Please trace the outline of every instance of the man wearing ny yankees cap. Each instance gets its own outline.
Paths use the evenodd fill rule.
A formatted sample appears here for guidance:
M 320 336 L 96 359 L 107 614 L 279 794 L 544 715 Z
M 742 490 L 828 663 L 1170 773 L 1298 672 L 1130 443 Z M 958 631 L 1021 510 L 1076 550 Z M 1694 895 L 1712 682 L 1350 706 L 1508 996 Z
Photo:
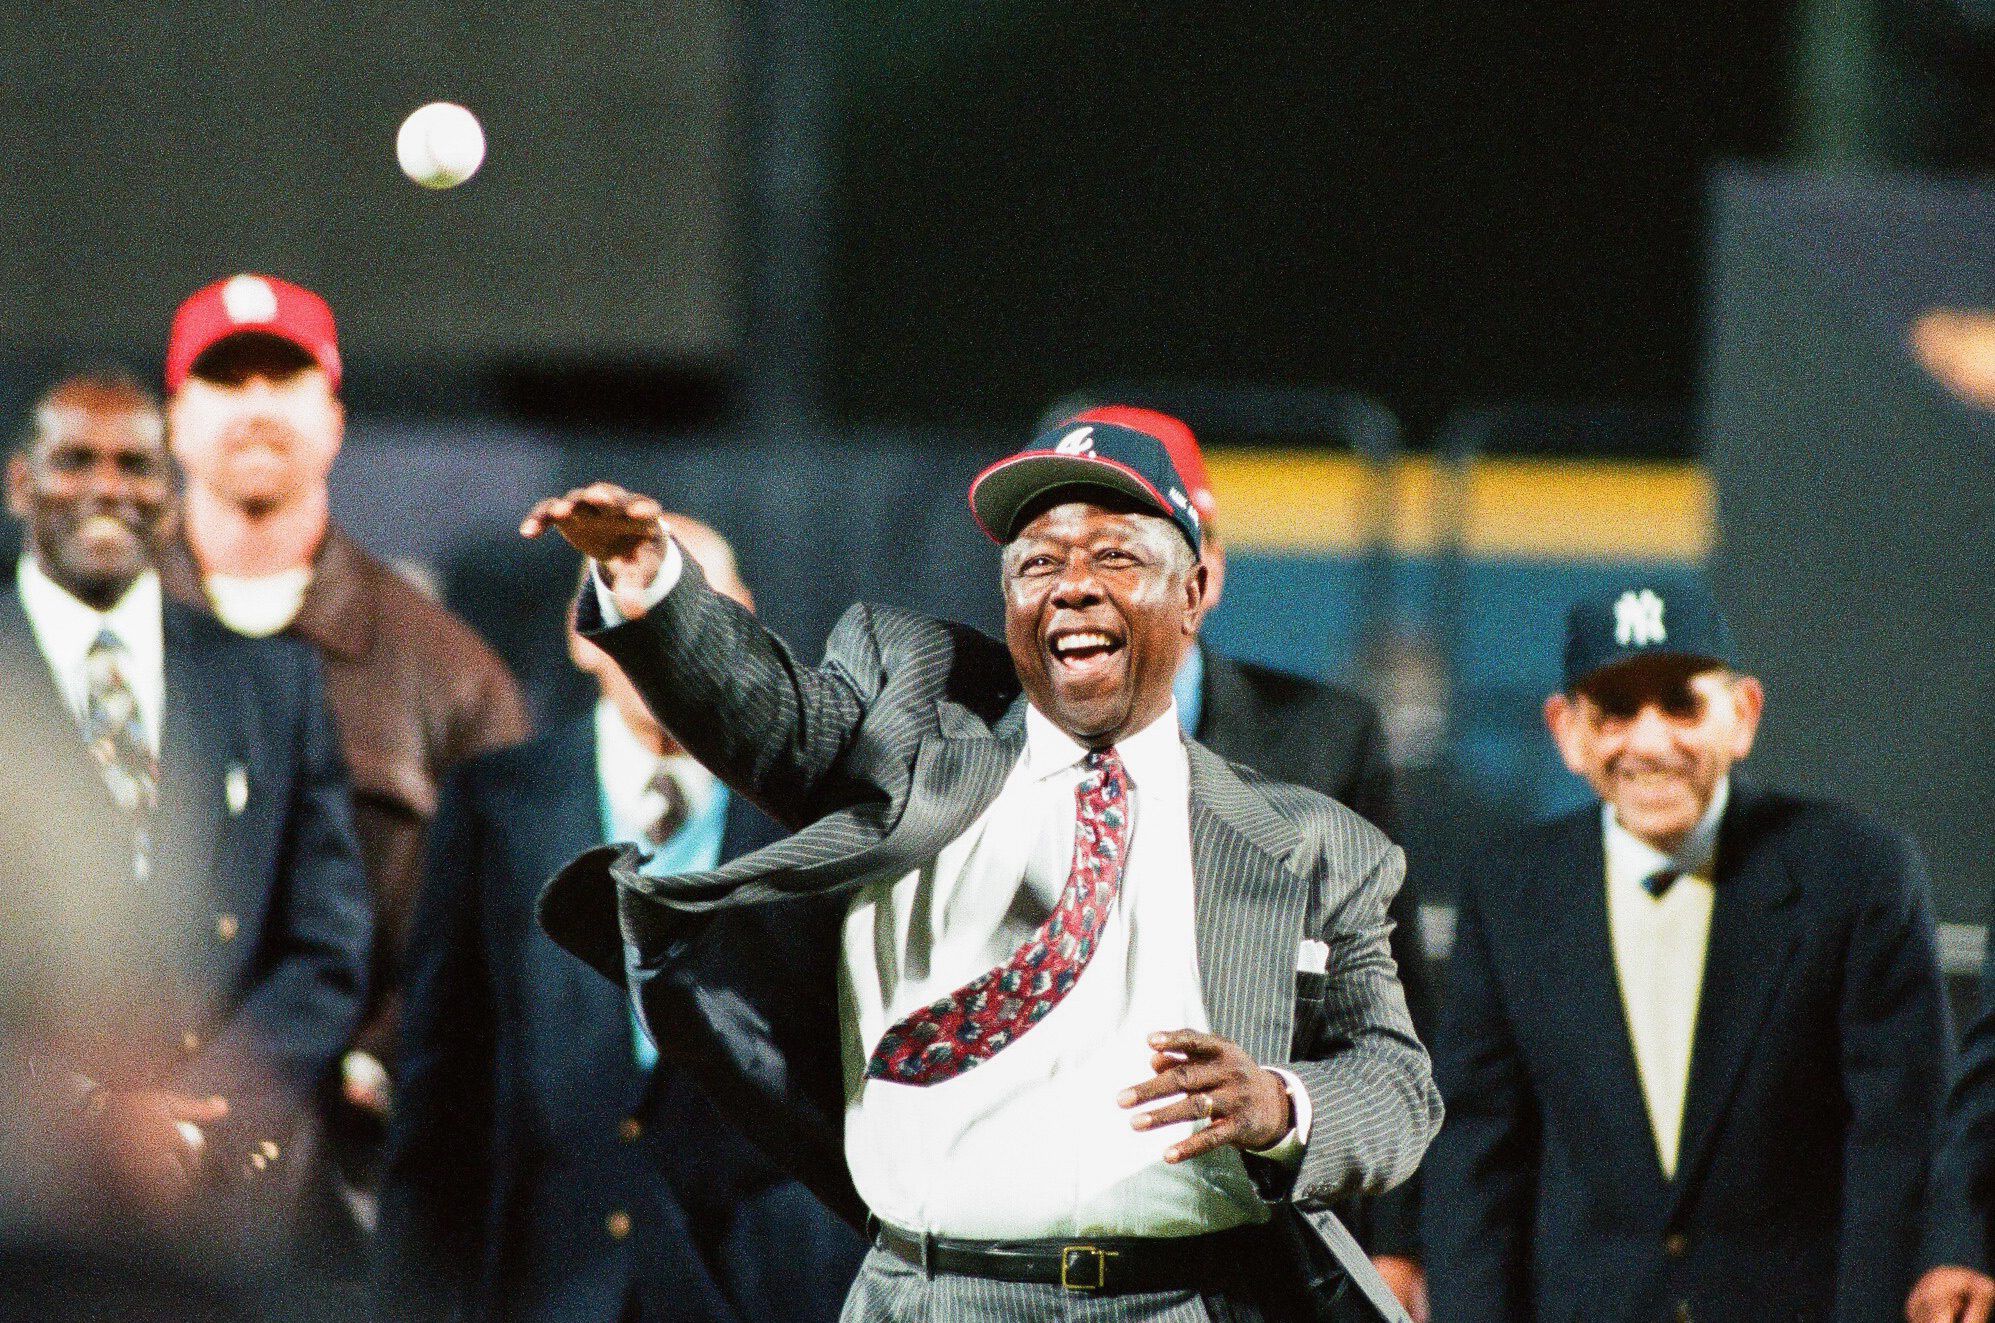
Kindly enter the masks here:
M 950 623 L 863 604 L 845 614 L 815 669 L 714 591 L 660 529 L 657 503 L 603 483 L 539 503 L 521 531 L 557 530 L 597 565 L 582 620 L 682 744 L 796 835 L 714 871 L 665 877 L 637 852 L 594 851 L 567 867 L 542 897 L 542 922 L 555 939 L 630 989 L 660 1047 L 691 1066 L 749 1134 L 871 1234 L 873 1246 L 846 1306 L 847 1319 L 1403 1319 L 1399 1306 L 1326 1204 L 1407 1178 L 1439 1121 L 1438 1101 L 1389 956 L 1386 908 L 1404 869 L 1400 852 L 1356 814 L 1324 797 L 1229 764 L 1181 734 L 1171 691 L 1176 664 L 1206 605 L 1198 517 L 1168 453 L 1153 435 L 1108 423 L 1059 427 L 981 473 L 969 493 L 974 518 L 1002 547 L 1003 643 Z M 814 958 L 771 966 L 753 924 L 817 934 Z
M 1456 936 L 1435 1059 L 1448 1119 L 1424 1166 L 1424 1247 L 1435 1323 L 1795 1320 L 1884 1323 L 1900 1318 L 1917 1263 L 1928 1170 L 1947 1075 L 1950 1039 L 1925 870 L 1913 841 L 1846 806 L 1753 784 L 1732 769 L 1752 748 L 1765 699 L 1760 682 L 1739 670 L 1732 637 L 1713 599 L 1696 584 L 1634 583 L 1577 603 L 1568 617 L 1563 686 L 1544 706 L 1562 760 L 1592 787 L 1599 801 L 1491 844 L 1460 883 Z

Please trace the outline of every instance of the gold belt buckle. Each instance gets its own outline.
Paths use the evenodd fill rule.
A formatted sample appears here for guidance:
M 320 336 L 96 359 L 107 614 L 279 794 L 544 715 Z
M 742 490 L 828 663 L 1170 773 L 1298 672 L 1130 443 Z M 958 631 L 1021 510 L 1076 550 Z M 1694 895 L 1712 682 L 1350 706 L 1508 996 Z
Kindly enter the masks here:
M 1088 1292 L 1104 1289 L 1106 1278 L 1106 1260 L 1118 1256 L 1117 1252 L 1104 1250 L 1094 1245 L 1066 1245 L 1061 1250 L 1061 1287 L 1069 1292 Z M 1083 1267 L 1084 1276 L 1077 1278 L 1074 1273 L 1077 1263 Z M 1085 1269 L 1090 1264 L 1092 1268 L 1092 1281 L 1086 1279 Z

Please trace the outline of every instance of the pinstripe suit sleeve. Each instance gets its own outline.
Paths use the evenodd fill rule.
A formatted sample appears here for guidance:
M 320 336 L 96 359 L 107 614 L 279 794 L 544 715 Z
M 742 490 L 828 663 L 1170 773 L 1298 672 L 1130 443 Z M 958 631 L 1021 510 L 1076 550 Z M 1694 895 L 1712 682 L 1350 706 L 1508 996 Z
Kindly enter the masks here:
M 693 756 L 792 830 L 878 792 L 870 784 L 840 777 L 841 763 L 883 681 L 879 644 L 873 635 L 871 610 L 862 603 L 845 612 L 827 643 L 825 664 L 815 669 L 802 664 L 788 646 L 734 601 L 713 590 L 689 556 L 678 584 L 643 617 L 605 628 L 593 592 L 581 594 L 577 621 L 584 635 L 605 649 L 633 681 L 651 710 Z
M 1329 947 L 1321 1020 L 1305 1049 L 1290 1065 L 1309 1093 L 1313 1115 L 1311 1133 L 1290 1197 L 1314 1207 L 1361 1193 L 1375 1194 L 1409 1179 L 1441 1122 L 1441 1107 L 1426 1053 L 1415 1033 L 1390 955 L 1388 907 L 1404 876 L 1404 853 L 1352 814 L 1332 820 L 1335 838 L 1325 860 L 1358 855 L 1358 879 L 1330 909 L 1317 934 Z

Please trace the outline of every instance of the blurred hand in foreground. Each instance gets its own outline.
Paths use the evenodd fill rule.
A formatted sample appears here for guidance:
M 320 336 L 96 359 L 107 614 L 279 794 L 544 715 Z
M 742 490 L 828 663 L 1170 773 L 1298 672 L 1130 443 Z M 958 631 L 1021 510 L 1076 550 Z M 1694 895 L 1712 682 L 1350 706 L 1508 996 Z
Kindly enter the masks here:
M 1906 1313 L 1909 1323 L 1988 1323 L 1995 1300 L 1995 1279 L 1968 1268 L 1955 1266 L 1940 1266 L 1928 1270 L 1916 1284 L 1907 1302 Z

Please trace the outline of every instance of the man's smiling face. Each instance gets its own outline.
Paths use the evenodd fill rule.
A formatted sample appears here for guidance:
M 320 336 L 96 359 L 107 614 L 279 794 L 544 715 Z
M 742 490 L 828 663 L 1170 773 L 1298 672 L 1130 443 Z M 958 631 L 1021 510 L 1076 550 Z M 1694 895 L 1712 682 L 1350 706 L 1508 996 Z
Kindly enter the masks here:
M 1002 551 L 1007 643 L 1028 699 L 1064 731 L 1090 747 L 1108 746 L 1146 726 L 1167 711 L 1184 639 L 1196 633 L 1204 602 L 1206 575 L 1185 539 L 1168 520 L 1113 497 L 1050 504 L 1024 524 Z
M 171 512 L 174 489 L 159 413 L 140 390 L 116 384 L 78 378 L 49 394 L 38 414 L 31 443 L 12 456 L 8 470 L 8 504 L 25 525 L 28 544 L 43 571 L 72 595 L 98 609 L 108 609 L 155 559 Z
M 1546 704 L 1546 717 L 1567 767 L 1590 783 L 1628 831 L 1666 853 L 1680 848 L 1710 806 L 1720 782 L 1752 748 L 1765 698 L 1757 680 L 1701 660 L 1659 656 L 1626 662 L 1590 676 L 1574 693 L 1554 695 Z

